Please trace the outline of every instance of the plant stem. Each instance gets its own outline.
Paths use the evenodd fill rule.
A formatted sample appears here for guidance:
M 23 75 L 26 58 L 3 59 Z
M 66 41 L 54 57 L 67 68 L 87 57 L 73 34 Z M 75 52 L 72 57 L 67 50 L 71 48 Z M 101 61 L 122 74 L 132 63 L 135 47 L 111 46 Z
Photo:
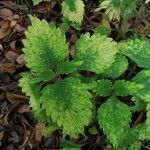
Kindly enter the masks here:
M 121 22 L 121 25 L 118 32 L 119 32 L 119 34 L 122 39 L 126 39 L 126 25 L 127 27 L 126 23 L 127 25 L 127 19 L 123 19 Z

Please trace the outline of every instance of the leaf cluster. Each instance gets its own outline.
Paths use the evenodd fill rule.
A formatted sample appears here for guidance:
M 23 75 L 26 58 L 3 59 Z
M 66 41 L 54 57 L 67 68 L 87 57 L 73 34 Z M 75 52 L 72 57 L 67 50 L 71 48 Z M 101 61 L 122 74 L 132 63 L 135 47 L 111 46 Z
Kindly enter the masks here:
M 26 65 L 30 70 L 30 72 L 22 74 L 22 77 L 19 83 L 26 95 L 30 97 L 30 105 L 36 118 L 47 125 L 45 133 L 51 132 L 57 129 L 62 129 L 63 133 L 74 137 L 84 133 L 84 128 L 90 124 L 95 119 L 99 122 L 99 127 L 103 129 L 104 134 L 106 134 L 108 139 L 115 149 L 125 147 L 128 149 L 140 148 L 140 140 L 150 140 L 150 68 L 150 42 L 148 39 L 140 38 L 136 38 L 125 41 L 117 42 L 107 36 L 96 33 L 92 35 L 88 33 L 81 35 L 77 41 L 76 46 L 74 59 L 69 60 L 69 47 L 65 35 L 60 28 L 48 23 L 44 20 L 40 20 L 36 17 L 30 16 L 32 25 L 28 29 L 25 34 L 27 38 L 23 41 L 24 45 L 23 51 L 25 54 Z M 128 68 L 129 62 L 138 65 L 141 71 L 130 80 L 126 81 L 124 78 L 124 74 Z M 141 111 L 142 110 L 147 114 L 147 118 L 144 122 L 132 127 L 131 122 L 132 114 L 136 111 Z M 130 99 L 135 101 L 133 106 L 128 105 L 130 97 L 127 102 L 120 97 L 126 97 L 128 96 L 133 97 Z M 103 104 L 97 107 L 96 104 L 96 100 L 104 97 L 107 99 Z M 89 74 L 86 76 L 82 74 Z

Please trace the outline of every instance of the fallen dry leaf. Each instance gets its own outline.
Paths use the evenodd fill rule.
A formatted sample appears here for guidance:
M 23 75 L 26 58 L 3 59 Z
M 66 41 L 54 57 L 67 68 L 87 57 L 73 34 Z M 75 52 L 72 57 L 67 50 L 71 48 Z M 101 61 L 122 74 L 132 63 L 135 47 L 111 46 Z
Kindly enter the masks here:
M 10 20 L 11 22 L 13 15 L 13 14 L 11 10 L 6 8 L 2 8 L 4 9 L 0 9 L 0 16 L 4 19 Z
M 10 26 L 12 29 L 15 25 L 16 27 L 17 22 L 18 21 L 14 20 L 10 22 Z
M 102 13 L 99 11 L 95 12 L 93 12 L 92 16 L 88 18 L 88 23 L 91 28 L 95 28 L 96 27 L 100 24 L 102 17 Z
M 140 24 L 137 28 L 137 32 L 138 31 L 142 34 L 148 35 L 150 32 L 150 28 L 148 26 L 147 28 L 141 24 L 141 26 Z
M 3 47 L 1 43 L 0 46 L 0 51 L 3 51 Z
M 104 150 L 112 150 L 112 146 L 108 144 Z
M 21 95 L 8 92 L 6 94 L 6 98 L 12 103 L 28 103 L 29 100 L 30 99 L 25 96 Z
M 5 93 L 0 93 L 0 101 L 4 99 L 5 97 Z
M 16 54 L 18 53 L 11 51 L 7 51 L 9 52 L 5 53 L 5 56 L 8 61 L 13 62 L 18 58 L 19 54 Z
M 25 64 L 24 55 L 25 54 L 21 54 L 21 56 L 20 54 L 16 60 L 17 63 L 21 65 L 24 65 Z
M 76 33 L 74 33 L 71 35 L 70 42 L 70 43 L 75 44 L 76 44 L 77 38 L 78 38 Z
M 21 106 L 17 109 L 17 112 L 22 113 L 30 112 L 30 108 L 28 104 L 25 104 Z
M 0 123 L 4 125 L 3 126 L 11 127 L 11 124 L 10 122 L 11 118 L 10 120 L 11 116 L 10 118 L 11 114 L 14 114 L 12 113 L 17 106 L 19 104 L 16 104 L 11 107 L 9 109 L 5 116 L 4 116 L 2 120 L 0 120 Z
M 14 14 L 13 17 L 13 19 L 17 20 L 18 18 L 19 20 L 19 15 L 18 14 Z
M 8 73 L 12 74 L 15 73 L 16 69 L 15 65 L 11 63 L 0 63 L 0 73 Z
M 22 142 L 20 146 L 19 144 L 19 150 L 23 149 L 31 140 L 32 139 L 33 139 L 35 131 L 34 129 L 29 123 L 26 119 L 27 118 L 23 117 L 22 117 L 21 121 L 22 119 L 22 123 L 24 127 L 24 129 L 25 129 L 23 142 Z
M 15 32 L 23 32 L 27 29 L 23 27 L 18 24 L 17 23 L 13 30 Z
M 4 137 L 4 131 L 1 131 L 0 134 L 0 140 L 1 142 Z
M 10 22 L 7 20 L 3 22 L 0 29 L 0 39 L 2 39 L 7 36 L 11 33 Z
M 45 127 L 46 126 L 42 123 L 38 123 L 35 128 L 35 140 L 39 142 L 41 141 L 43 134 L 43 130 Z
M 36 7 L 34 8 L 35 10 L 36 15 L 39 16 L 43 16 L 44 18 L 45 19 L 50 17 L 52 9 L 51 8 L 51 3 L 49 2 L 44 2 L 46 3 L 41 3 L 41 5 L 34 6 Z
M 11 43 L 10 41 L 10 47 L 12 50 L 16 50 L 16 41 L 12 41 Z
M 75 56 L 75 45 L 73 44 L 71 44 L 69 48 L 69 52 L 71 57 L 74 58 Z

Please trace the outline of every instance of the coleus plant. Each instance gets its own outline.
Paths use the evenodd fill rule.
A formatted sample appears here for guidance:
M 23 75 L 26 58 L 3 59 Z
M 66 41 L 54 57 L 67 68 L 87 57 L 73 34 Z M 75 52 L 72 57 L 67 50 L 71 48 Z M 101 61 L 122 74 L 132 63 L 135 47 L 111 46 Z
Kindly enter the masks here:
M 38 120 L 46 125 L 45 133 L 51 132 L 57 129 L 62 129 L 64 135 L 68 135 L 75 137 L 80 134 L 84 134 L 84 128 L 89 125 L 92 121 L 96 119 L 101 129 L 115 149 L 125 147 L 128 149 L 140 149 L 140 142 L 143 140 L 150 140 L 150 41 L 145 38 L 136 38 L 117 43 L 107 36 L 95 33 L 91 35 L 88 33 L 81 35 L 76 44 L 75 56 L 73 59 L 69 59 L 69 47 L 64 33 L 52 23 L 49 23 L 44 20 L 40 20 L 36 17 L 30 16 L 31 24 L 25 34 L 27 38 L 23 41 L 24 45 L 23 51 L 25 54 L 26 65 L 31 71 L 22 74 L 22 77 L 19 82 L 23 92 L 30 97 L 30 105 L 34 115 Z M 128 81 L 124 80 L 124 74 L 129 65 L 129 61 L 139 67 L 141 71 Z M 132 126 L 131 119 L 134 112 L 143 110 L 148 115 L 145 121 L 135 126 Z M 103 98 L 107 100 L 101 105 L 97 107 L 96 103 L 97 99 L 101 99 Z M 130 97 L 133 104 L 134 105 L 129 105 Z M 82 75 L 86 73 L 91 75 L 88 76 Z M 125 102 L 123 97 L 127 97 Z
M 102 1 L 100 0 L 100 9 L 104 9 L 106 10 L 105 14 L 106 12 L 106 16 L 107 14 L 110 20 L 118 19 L 116 20 L 125 19 L 126 19 L 132 16 L 136 13 L 136 9 L 138 5 L 139 4 L 141 4 L 139 3 L 143 1 L 139 0 L 102 0 Z

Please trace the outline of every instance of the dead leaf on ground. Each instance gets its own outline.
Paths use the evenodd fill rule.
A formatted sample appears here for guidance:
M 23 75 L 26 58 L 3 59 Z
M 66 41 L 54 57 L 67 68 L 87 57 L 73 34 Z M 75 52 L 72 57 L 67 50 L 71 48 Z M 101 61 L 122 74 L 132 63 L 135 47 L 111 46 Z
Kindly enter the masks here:
M 21 54 L 21 56 L 20 54 L 16 60 L 16 62 L 20 65 L 24 65 L 25 64 L 24 55 L 25 54 Z
M 16 40 L 11 42 L 10 43 L 10 47 L 12 50 L 16 50 Z
M 15 130 L 11 130 L 11 132 L 9 134 L 8 141 L 13 143 L 17 143 L 21 140 L 18 134 Z
M 69 52 L 71 57 L 74 58 L 75 56 L 75 47 L 77 47 L 73 44 L 71 44 L 69 48 Z
M 5 37 L 9 36 L 12 30 L 15 26 L 17 23 L 18 22 L 14 20 L 10 22 L 11 21 L 7 20 L 5 21 L 1 24 L 0 33 L 0 39 L 7 38 Z
M 16 54 L 18 53 L 11 51 L 7 51 L 9 52 L 5 53 L 5 56 L 8 61 L 13 62 L 18 58 L 19 54 Z
M 3 47 L 1 43 L 0 46 L 0 51 L 3 51 Z
M 13 13 L 10 9 L 4 8 L 2 9 L 0 9 L 0 15 L 3 19 L 12 21 L 13 17 Z
M 28 97 L 21 95 L 8 92 L 6 93 L 6 97 L 11 103 L 15 104 L 13 103 L 28 103 L 29 99 Z
M 77 38 L 78 38 L 76 33 L 74 33 L 71 35 L 70 42 L 70 43 L 75 44 L 77 40 Z
M 46 126 L 42 123 L 38 123 L 35 128 L 35 140 L 39 142 L 41 141 L 43 134 L 43 130 L 45 127 Z
M 10 117 L 11 113 L 14 114 L 12 113 L 18 104 L 17 105 L 13 105 L 12 108 L 11 106 L 5 116 L 4 115 L 3 119 L 0 120 L 0 124 L 2 124 L 4 126 L 11 127 L 10 121 Z
M 3 22 L 0 29 L 0 39 L 2 39 L 7 36 L 11 33 L 10 23 L 11 22 L 7 20 Z
M 112 150 L 112 146 L 108 144 L 108 146 L 107 144 L 104 150 Z
M 22 113 L 30 112 L 30 108 L 28 104 L 23 104 L 25 105 L 21 105 L 17 110 L 17 112 Z
M 16 26 L 17 25 L 17 21 L 15 20 L 14 20 L 10 22 L 10 27 L 12 28 Z
M 0 5 L 4 6 L 2 7 L 6 7 L 12 9 L 13 9 L 13 2 L 11 1 L 2 0 L 1 2 L 0 0 Z
M 18 14 L 14 14 L 13 17 L 13 19 L 17 20 L 18 18 L 19 20 L 19 15 Z
M 11 63 L 0 63 L 0 73 L 8 73 L 12 74 L 15 73 L 16 69 L 15 65 Z
M 5 97 L 5 93 L 1 92 L 3 93 L 0 93 L 0 101 L 4 99 Z
M 23 32 L 27 29 L 23 27 L 18 24 L 17 23 L 13 30 L 15 32 Z
M 1 142 L 4 137 L 4 131 L 1 131 L 0 134 L 0 140 Z
M 36 15 L 40 17 L 41 15 L 43 18 L 44 19 L 49 19 L 51 14 L 52 8 L 51 7 L 51 3 L 49 2 L 44 2 L 39 5 L 35 6 L 34 10 Z
M 20 146 L 19 144 L 19 150 L 25 150 L 25 146 L 27 145 L 30 140 L 30 138 L 34 137 L 33 136 L 31 131 L 30 130 L 27 130 L 26 129 L 24 138 L 21 144 Z
M 19 149 L 21 149 L 25 147 L 33 138 L 34 136 L 35 130 L 29 123 L 24 116 L 23 118 L 22 116 L 22 123 L 24 127 L 25 130 L 24 134 L 25 133 L 23 141 L 21 145 L 19 145 Z
M 85 19 L 87 19 L 86 26 L 87 29 L 92 29 L 98 26 L 100 23 L 102 19 L 103 14 L 101 13 L 103 12 L 98 11 L 97 12 L 93 12 L 93 14 L 89 17 Z

